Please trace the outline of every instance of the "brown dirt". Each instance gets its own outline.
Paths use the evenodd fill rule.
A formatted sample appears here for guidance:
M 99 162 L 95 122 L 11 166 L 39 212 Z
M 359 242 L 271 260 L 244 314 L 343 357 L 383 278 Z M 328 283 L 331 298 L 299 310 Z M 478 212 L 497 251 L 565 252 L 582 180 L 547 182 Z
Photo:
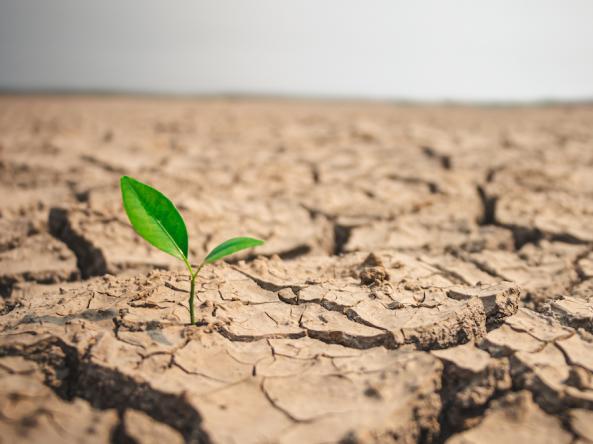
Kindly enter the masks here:
M 592 443 L 593 433 L 593 107 L 490 108 L 397 106 L 382 104 L 259 101 L 7 96 L 0 98 L 0 443 L 331 443 Z M 181 266 L 134 235 L 121 208 L 117 179 L 126 173 L 159 187 L 176 202 L 188 223 L 191 255 L 197 260 L 218 242 L 234 235 L 253 235 L 267 240 L 266 246 L 203 270 L 198 289 L 198 326 L 187 326 L 188 281 Z

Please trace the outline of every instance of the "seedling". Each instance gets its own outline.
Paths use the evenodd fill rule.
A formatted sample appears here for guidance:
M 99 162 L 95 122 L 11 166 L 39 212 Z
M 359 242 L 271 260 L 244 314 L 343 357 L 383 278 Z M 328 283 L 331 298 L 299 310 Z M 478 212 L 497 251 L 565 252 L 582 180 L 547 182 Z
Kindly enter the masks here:
M 211 264 L 225 257 L 244 249 L 262 245 L 263 241 L 247 237 L 238 237 L 230 239 L 220 244 L 211 251 L 194 270 L 189 260 L 188 251 L 188 235 L 185 223 L 181 215 L 173 203 L 159 191 L 128 176 L 121 176 L 121 189 L 124 208 L 135 231 L 143 238 L 157 248 L 183 261 L 190 274 L 190 294 L 188 303 L 191 325 L 195 324 L 195 314 L 194 303 L 196 278 L 203 267 L 207 264 Z

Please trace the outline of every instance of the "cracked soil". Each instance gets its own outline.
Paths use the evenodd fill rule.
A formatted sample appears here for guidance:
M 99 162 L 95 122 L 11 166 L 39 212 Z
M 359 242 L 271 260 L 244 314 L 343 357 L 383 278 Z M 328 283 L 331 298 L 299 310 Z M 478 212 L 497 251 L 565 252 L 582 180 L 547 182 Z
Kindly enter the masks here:
M 585 106 L 517 107 L 410 106 L 366 103 L 212 99 L 197 100 L 108 97 L 0 97 L 0 443 L 446 443 L 593 443 L 593 108 Z M 188 225 L 191 257 L 196 261 L 220 241 L 239 234 L 265 238 L 266 246 L 204 269 L 198 283 L 197 326 L 187 326 L 188 279 L 181 265 L 134 234 L 121 207 L 118 180 L 125 173 L 158 187 L 176 203 Z

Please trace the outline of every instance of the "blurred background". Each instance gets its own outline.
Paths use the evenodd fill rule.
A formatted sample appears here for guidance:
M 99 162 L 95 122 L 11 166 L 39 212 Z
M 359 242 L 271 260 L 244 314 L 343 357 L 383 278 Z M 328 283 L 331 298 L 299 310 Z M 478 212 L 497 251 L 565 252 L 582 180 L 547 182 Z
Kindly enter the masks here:
M 246 2 L 226 0 L 104 0 L 96 3 L 77 0 L 0 0 L 0 89 L 11 91 L 70 91 L 262 95 L 365 98 L 410 100 L 497 101 L 590 100 L 593 96 L 593 2 L 589 0 L 501 0 L 494 2 L 463 0 L 445 2 L 437 0 L 402 1 L 310 0 L 291 1 L 253 0 Z

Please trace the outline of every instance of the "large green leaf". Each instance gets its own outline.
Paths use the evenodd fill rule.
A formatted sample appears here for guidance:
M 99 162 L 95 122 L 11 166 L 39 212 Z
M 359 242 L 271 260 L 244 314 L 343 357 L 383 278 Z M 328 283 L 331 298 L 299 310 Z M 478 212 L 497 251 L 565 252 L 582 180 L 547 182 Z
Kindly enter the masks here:
M 159 191 L 128 176 L 121 176 L 121 189 L 124 208 L 135 231 L 150 244 L 171 255 L 182 260 L 186 259 L 188 255 L 188 236 L 186 227 L 182 217 L 172 202 Z
M 215 247 L 207 256 L 203 262 L 210 264 L 216 261 L 241 250 L 258 246 L 263 244 L 265 241 L 247 237 L 237 237 L 228 240 Z

